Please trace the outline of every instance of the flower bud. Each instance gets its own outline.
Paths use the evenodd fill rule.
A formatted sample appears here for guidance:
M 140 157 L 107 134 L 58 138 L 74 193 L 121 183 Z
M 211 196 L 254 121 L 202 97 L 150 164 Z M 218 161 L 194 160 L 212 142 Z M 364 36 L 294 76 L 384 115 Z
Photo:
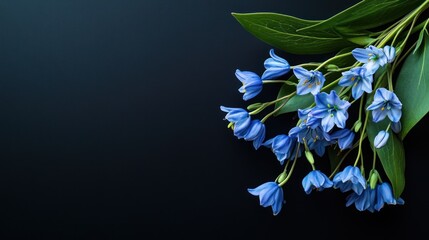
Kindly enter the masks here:
M 262 103 L 254 103 L 252 104 L 248 106 L 247 105 L 247 110 L 252 111 L 257 109 L 262 106 Z
M 287 177 L 287 173 L 286 172 L 282 172 L 277 178 L 277 182 L 279 183 L 283 182 L 286 178 Z
M 399 133 L 401 131 L 402 127 L 401 122 L 399 121 L 397 122 L 392 122 L 391 127 L 392 131 L 396 133 Z
M 312 164 L 313 166 L 314 162 L 314 158 L 312 153 L 310 152 L 312 151 L 307 151 L 309 150 L 305 151 L 305 155 L 310 164 Z
M 357 132 L 359 131 L 362 125 L 362 122 L 359 120 L 355 122 L 354 127 L 354 131 Z
M 370 180 L 370 185 L 371 189 L 375 189 L 375 187 L 376 187 L 379 176 L 379 174 L 375 169 L 371 171 Z
M 389 138 L 389 133 L 383 130 L 376 135 L 376 136 L 374 140 L 374 147 L 376 148 L 380 148 L 384 146 Z

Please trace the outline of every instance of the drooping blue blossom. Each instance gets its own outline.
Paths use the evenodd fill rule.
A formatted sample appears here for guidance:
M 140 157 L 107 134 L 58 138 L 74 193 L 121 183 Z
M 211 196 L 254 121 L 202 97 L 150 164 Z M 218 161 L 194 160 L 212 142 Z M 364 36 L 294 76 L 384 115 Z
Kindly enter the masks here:
M 240 139 L 244 137 L 248 130 L 250 126 L 251 122 L 251 118 L 248 112 L 245 110 L 241 108 L 232 108 L 223 106 L 219 106 L 222 111 L 227 113 L 224 119 L 228 120 L 230 123 L 230 125 L 233 130 L 235 136 Z
M 384 66 L 388 61 L 388 59 L 386 55 L 383 50 L 372 45 L 371 45 L 366 48 L 357 48 L 353 50 L 352 49 L 352 54 L 355 58 L 355 59 L 364 64 L 363 66 L 372 74 L 376 72 L 380 66 Z
M 375 210 L 380 211 L 383 207 L 385 203 L 391 205 L 403 205 L 405 201 L 401 198 L 395 199 L 393 193 L 392 189 L 389 183 L 385 182 L 382 183 L 377 185 L 376 190 L 376 200 L 374 206 Z
M 244 136 L 244 140 L 249 141 L 253 141 L 253 145 L 255 149 L 258 149 L 262 144 L 265 138 L 266 129 L 264 123 L 258 120 L 252 120 L 249 127 L 248 126 L 248 131 L 246 132 Z
M 296 138 L 298 142 L 303 144 L 305 141 L 310 150 L 314 150 L 318 156 L 322 157 L 324 155 L 326 146 L 330 146 L 330 137 L 328 133 L 322 130 L 321 126 L 319 126 L 312 128 L 303 123 L 297 126 L 290 129 L 289 134 L 290 138 Z
M 242 85 L 239 89 L 239 93 L 243 93 L 243 100 L 247 101 L 247 100 L 251 99 L 256 96 L 261 92 L 263 87 L 263 83 L 260 77 L 256 73 L 249 71 L 240 71 L 238 68 L 235 73 L 236 77 L 241 81 Z
M 330 135 L 331 139 L 332 140 L 336 140 L 340 149 L 342 150 L 347 149 L 352 147 L 353 142 L 355 135 L 356 134 L 352 131 L 348 129 L 344 128 L 336 131 Z
M 277 215 L 280 211 L 284 202 L 283 190 L 281 186 L 274 182 L 267 182 L 253 189 L 248 189 L 249 193 L 255 196 L 259 196 L 260 204 L 261 206 L 266 207 L 270 206 L 272 207 L 273 215 Z
M 316 106 L 314 108 L 311 112 L 312 116 L 316 118 L 320 118 L 322 127 L 325 132 L 329 132 L 335 125 L 340 128 L 344 128 L 346 124 L 346 120 L 348 119 L 348 114 L 347 110 L 351 104 L 345 100 L 341 100 L 338 96 L 335 90 L 331 90 L 330 95 L 324 92 L 318 93 L 315 97 Z
M 397 122 L 400 120 L 402 113 L 402 104 L 396 95 L 396 94 L 384 88 L 378 88 L 375 93 L 373 102 L 366 109 L 372 111 L 372 118 L 373 122 L 378 122 L 383 120 L 386 116 L 393 122 Z
M 389 63 L 393 62 L 394 59 L 396 55 L 396 51 L 394 47 L 392 46 L 384 46 L 383 51 L 387 58 L 387 62 Z
M 273 79 L 286 74 L 289 72 L 290 68 L 288 61 L 278 56 L 274 53 L 274 49 L 270 49 L 269 53 L 271 57 L 265 60 L 264 62 L 264 66 L 266 69 L 262 75 L 262 79 L 264 80 L 269 79 Z
M 354 166 L 348 166 L 343 169 L 343 171 L 339 172 L 335 175 L 333 180 L 334 188 L 339 188 L 342 192 L 346 192 L 352 190 L 359 195 L 362 193 L 365 188 L 366 190 L 366 182 L 359 168 Z
M 325 81 L 325 78 L 321 72 L 316 70 L 307 70 L 303 68 L 298 66 L 298 67 L 293 68 L 294 75 L 299 79 L 299 82 L 297 86 L 297 94 L 299 95 L 303 95 L 307 94 L 311 92 L 311 94 L 315 95 L 320 92 L 321 87 L 322 88 Z
M 290 158 L 292 154 L 293 148 L 293 147 L 296 143 L 296 140 L 289 137 L 289 136 L 285 134 L 281 134 L 264 142 L 263 145 L 271 149 L 276 156 L 277 160 L 279 161 L 282 166 L 285 160 Z
M 393 193 L 392 189 L 389 183 L 385 182 L 379 184 L 373 189 L 368 186 L 360 195 L 354 192 L 346 197 L 346 205 L 347 207 L 353 204 L 359 211 L 363 211 L 367 210 L 371 212 L 379 211 L 383 208 L 385 204 L 392 205 L 403 205 L 405 201 L 401 198 L 395 199 Z
M 312 170 L 311 172 L 304 177 L 302 181 L 302 185 L 306 194 L 310 194 L 313 189 L 318 189 L 316 190 L 321 191 L 327 188 L 329 188 L 333 186 L 333 182 L 323 173 L 319 170 Z
M 371 93 L 372 91 L 373 74 L 370 72 L 364 67 L 357 67 L 348 71 L 342 72 L 342 77 L 339 82 L 338 84 L 341 86 L 352 86 L 352 95 L 354 99 L 358 99 L 362 96 L 363 92 Z
M 382 130 L 378 132 L 378 133 L 374 139 L 374 147 L 376 148 L 380 148 L 384 146 L 387 142 L 389 138 L 389 133 L 387 131 L 383 130 Z
M 374 207 L 376 199 L 376 190 L 369 187 L 368 187 L 360 194 L 356 194 L 358 193 L 354 192 L 350 194 L 346 197 L 346 206 L 348 207 L 354 204 L 357 210 L 362 211 L 369 210 L 367 211 L 374 212 Z

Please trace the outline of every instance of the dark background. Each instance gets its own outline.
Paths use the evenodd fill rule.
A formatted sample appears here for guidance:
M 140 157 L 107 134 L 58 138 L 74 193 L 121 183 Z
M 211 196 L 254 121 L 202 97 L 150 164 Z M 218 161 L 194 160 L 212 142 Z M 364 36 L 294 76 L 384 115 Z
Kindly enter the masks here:
M 266 0 L 242 0 L 238 1 L 216 0 L 141 0 L 45 0 L 41 1 L 1 0 L 0 7 L 0 234 L 4 239 L 154 239 L 169 237 L 181 239 L 197 237 L 201 239 L 261 239 L 301 237 L 332 239 L 360 236 L 411 237 L 427 233 L 426 221 L 429 210 L 426 199 L 427 173 L 427 118 L 418 124 L 407 138 L 405 144 L 407 160 L 405 206 L 387 206 L 377 213 L 359 212 L 353 207 L 345 207 L 345 196 L 337 191 L 326 191 L 306 196 L 300 184 L 301 178 L 308 170 L 308 164 L 298 165 L 296 175 L 284 189 L 286 202 L 279 216 L 273 216 L 270 208 L 260 207 L 257 197 L 251 196 L 246 189 L 274 179 L 282 169 L 268 149 L 254 151 L 250 143 L 237 140 L 227 128 L 218 106 L 245 107 L 238 89 L 240 84 L 233 74 L 237 68 L 261 73 L 270 47 L 244 31 L 229 13 L 272 11 L 309 19 L 324 19 L 359 1 L 311 0 L 294 1 Z M 317 59 L 309 56 L 295 56 L 277 51 L 293 65 Z M 278 87 L 273 85 L 264 89 L 265 97 L 277 93 Z

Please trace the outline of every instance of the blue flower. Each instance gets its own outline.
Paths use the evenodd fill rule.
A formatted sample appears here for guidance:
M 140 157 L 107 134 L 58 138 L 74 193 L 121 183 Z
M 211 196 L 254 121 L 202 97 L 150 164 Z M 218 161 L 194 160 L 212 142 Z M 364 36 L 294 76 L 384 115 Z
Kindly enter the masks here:
M 318 93 L 315 97 L 316 106 L 314 108 L 311 112 L 314 118 L 321 118 L 321 125 L 324 131 L 327 132 L 331 130 L 335 125 L 340 128 L 344 128 L 345 127 L 348 116 L 347 110 L 351 104 L 347 101 L 340 99 L 335 91 L 336 90 L 331 90 L 330 95 L 324 92 Z
M 308 126 L 314 129 L 315 128 L 320 125 L 321 120 L 318 118 L 313 117 L 312 113 L 310 112 L 314 109 L 312 108 L 308 108 L 306 109 L 298 109 L 298 116 L 306 126 Z
M 355 58 L 357 60 L 362 63 L 364 63 L 364 67 L 371 73 L 375 73 L 378 69 L 380 66 L 384 66 L 388 61 L 388 59 L 386 55 L 383 50 L 374 46 L 370 45 L 370 46 L 364 49 L 365 48 L 357 48 L 353 50 L 352 49 L 352 54 Z
M 274 182 L 267 182 L 253 189 L 248 189 L 249 193 L 255 196 L 259 196 L 260 204 L 261 206 L 266 207 L 270 206 L 272 207 L 273 215 L 277 215 L 280 211 L 282 207 L 284 201 L 283 190 L 281 186 Z
M 318 126 L 314 128 L 312 128 L 304 124 L 301 124 L 297 126 L 290 129 L 289 134 L 290 138 L 296 138 L 299 143 L 304 143 L 305 140 L 310 150 L 314 150 L 318 156 L 322 157 L 324 155 L 326 146 L 330 145 L 330 137 L 328 133 L 324 132 L 320 126 Z
M 403 205 L 405 201 L 401 198 L 394 198 L 391 186 L 386 182 L 379 184 L 373 189 L 368 186 L 360 195 L 354 192 L 347 196 L 346 201 L 347 199 L 346 205 L 347 207 L 355 203 L 356 210 L 363 211 L 367 210 L 371 212 L 379 211 L 383 208 L 385 203 L 391 205 Z
M 250 126 L 251 122 L 251 118 L 249 114 L 246 110 L 239 108 L 232 108 L 221 106 L 220 105 L 220 109 L 224 112 L 228 112 L 224 118 L 230 122 L 230 126 L 233 130 L 235 136 L 240 139 L 244 137 L 248 130 Z
M 332 141 L 333 140 L 337 140 L 339 148 L 342 150 L 353 147 L 352 146 L 353 140 L 354 140 L 355 134 L 354 132 L 348 129 L 341 129 L 335 132 L 330 135 Z
M 346 206 L 348 207 L 353 204 L 355 205 L 356 209 L 360 210 L 358 211 L 363 211 L 367 210 L 371 212 L 374 212 L 374 207 L 376 199 L 376 192 L 375 190 L 368 187 L 360 194 L 359 194 L 355 192 L 352 193 L 346 197 Z
M 385 182 L 382 183 L 377 185 L 376 190 L 376 200 L 374 206 L 375 210 L 380 211 L 383 207 L 385 203 L 386 203 L 390 205 L 403 205 L 404 203 L 403 199 L 399 198 L 395 200 L 392 189 L 389 183 Z
M 396 51 L 394 47 L 390 46 L 385 46 L 383 49 L 383 51 L 387 58 L 387 62 L 389 63 L 393 62 L 394 59 L 396 55 Z
M 306 194 L 310 194 L 313 189 L 317 189 L 317 190 L 321 191 L 327 188 L 329 188 L 333 186 L 333 182 L 323 173 L 319 170 L 313 170 L 303 178 L 302 183 L 302 185 L 306 193 Z
M 383 120 L 387 116 L 393 122 L 397 122 L 400 120 L 402 113 L 402 104 L 396 95 L 396 94 L 384 88 L 378 88 L 375 93 L 373 102 L 367 107 L 367 110 L 372 110 L 373 122 L 378 122 Z
M 260 77 L 255 73 L 248 71 L 241 71 L 237 69 L 235 73 L 236 77 L 242 82 L 242 86 L 238 89 L 240 93 L 244 93 L 243 96 L 243 100 L 247 101 L 248 100 L 254 97 L 260 93 L 262 91 L 263 83 Z
M 389 138 L 389 133 L 386 131 L 383 130 L 379 131 L 374 140 L 374 147 L 376 148 L 380 148 L 384 146 Z
M 273 49 L 271 49 L 269 53 L 271 57 L 265 60 L 264 65 L 266 69 L 262 75 L 262 77 L 261 77 L 263 80 L 268 79 L 273 79 L 277 77 L 281 76 L 289 72 L 290 68 L 289 62 L 275 54 Z
M 249 141 L 253 141 L 253 145 L 255 149 L 258 149 L 262 144 L 264 140 L 265 136 L 266 129 L 264 124 L 258 120 L 252 120 L 249 127 L 248 126 L 248 131 L 246 132 L 244 136 L 244 140 Z
M 293 144 L 295 144 L 292 138 L 285 134 L 280 134 L 266 141 L 263 145 L 270 148 L 276 156 L 278 161 L 283 165 L 285 159 L 287 159 L 291 157 L 292 152 L 293 148 Z
M 368 93 L 372 92 L 372 90 L 373 74 L 366 69 L 365 67 L 357 67 L 342 73 L 342 75 L 343 75 L 338 84 L 341 86 L 353 86 L 352 89 L 352 95 L 354 99 L 357 99 L 362 96 L 363 92 L 367 92 Z
M 315 95 L 320 92 L 320 90 L 322 87 L 325 81 L 325 77 L 323 75 L 320 71 L 312 70 L 309 71 L 301 67 L 295 67 L 293 70 L 294 74 L 299 80 L 299 82 L 297 86 L 297 94 L 300 95 L 304 95 L 310 93 L 310 92 L 314 95 Z
M 343 171 L 339 172 L 335 175 L 333 180 L 334 188 L 339 188 L 342 192 L 346 192 L 352 190 L 359 195 L 363 192 L 364 189 L 366 189 L 366 182 L 359 168 L 354 166 L 348 166 L 343 169 Z

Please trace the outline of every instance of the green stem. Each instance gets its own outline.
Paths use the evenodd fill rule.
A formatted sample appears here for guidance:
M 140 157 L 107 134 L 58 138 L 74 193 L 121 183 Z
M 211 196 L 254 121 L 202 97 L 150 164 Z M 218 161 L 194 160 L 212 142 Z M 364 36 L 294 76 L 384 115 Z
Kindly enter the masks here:
M 414 17 L 422 12 L 427 8 L 429 7 L 429 0 L 427 0 L 417 8 L 403 19 L 401 21 L 398 25 L 391 30 L 389 32 L 382 40 L 378 45 L 377 43 L 377 47 L 383 47 L 392 37 L 396 35 L 399 30 L 399 32 L 407 25 L 408 25 L 411 20 L 415 18 Z
M 300 145 L 301 144 L 297 143 L 297 148 L 294 160 L 293 159 L 293 163 L 289 172 L 289 173 L 285 179 L 286 180 L 284 180 L 280 183 L 279 184 L 280 187 L 284 185 L 290 178 L 295 167 L 297 161 L 299 150 Z
M 352 54 L 351 52 L 346 52 L 348 53 L 344 53 L 339 55 L 334 56 L 320 64 L 315 70 L 317 71 L 318 70 L 329 63 L 330 62 L 337 59 L 347 56 L 348 56 Z

